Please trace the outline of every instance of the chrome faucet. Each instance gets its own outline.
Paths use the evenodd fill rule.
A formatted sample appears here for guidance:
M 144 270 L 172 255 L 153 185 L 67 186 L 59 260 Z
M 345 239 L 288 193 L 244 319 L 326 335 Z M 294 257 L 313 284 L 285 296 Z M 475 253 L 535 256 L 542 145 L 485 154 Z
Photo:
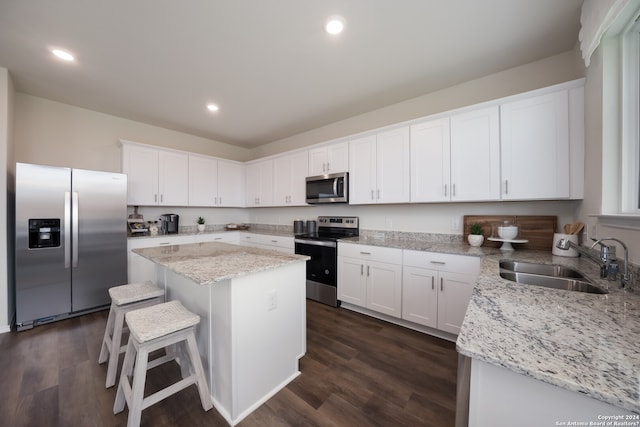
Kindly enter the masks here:
M 601 278 L 607 278 L 610 280 L 616 280 L 619 270 L 618 262 L 616 256 L 616 248 L 611 246 L 605 245 L 602 241 L 609 240 L 615 241 L 621 244 L 624 250 L 624 268 L 623 273 L 620 279 L 622 288 L 632 284 L 632 275 L 629 270 L 628 253 L 628 248 L 622 241 L 616 238 L 605 238 L 597 240 L 587 249 L 564 238 L 559 240 L 556 246 L 560 249 L 565 250 L 572 248 L 574 249 L 600 266 L 600 274 Z M 601 245 L 599 257 L 593 254 L 593 248 L 597 245 Z

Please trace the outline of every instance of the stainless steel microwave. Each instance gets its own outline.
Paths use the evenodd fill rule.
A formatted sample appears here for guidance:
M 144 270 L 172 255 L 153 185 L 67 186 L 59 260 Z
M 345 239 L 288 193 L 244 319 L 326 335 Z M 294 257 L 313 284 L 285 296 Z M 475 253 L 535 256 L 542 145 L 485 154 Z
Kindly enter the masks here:
M 310 204 L 333 203 L 348 203 L 348 172 L 337 173 L 308 177 L 306 179 L 306 202 Z

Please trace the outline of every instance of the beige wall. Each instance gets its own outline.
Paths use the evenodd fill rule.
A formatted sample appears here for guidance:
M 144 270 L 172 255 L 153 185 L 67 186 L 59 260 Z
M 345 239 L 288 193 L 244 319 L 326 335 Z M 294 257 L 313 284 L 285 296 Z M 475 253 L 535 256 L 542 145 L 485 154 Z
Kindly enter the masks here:
M 474 104 L 520 93 L 584 77 L 585 70 L 578 51 L 573 50 L 558 55 L 471 81 L 357 116 L 297 135 L 264 145 L 253 150 L 252 154 L 253 158 L 259 158 L 297 148 L 332 140 L 361 132 Z
M 21 93 L 17 93 L 16 105 L 15 161 L 22 162 L 81 168 L 114 172 L 119 172 L 121 167 L 119 139 L 124 139 L 169 148 L 177 149 L 236 160 L 243 161 L 251 157 L 248 150 L 219 142 L 80 108 Z

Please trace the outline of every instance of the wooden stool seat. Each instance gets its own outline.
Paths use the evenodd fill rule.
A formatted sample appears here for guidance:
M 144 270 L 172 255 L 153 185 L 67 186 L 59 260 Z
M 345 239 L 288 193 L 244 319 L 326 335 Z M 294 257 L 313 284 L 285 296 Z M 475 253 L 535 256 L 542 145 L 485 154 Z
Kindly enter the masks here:
M 213 405 L 195 339 L 195 327 L 200 321 L 200 316 L 190 312 L 178 301 L 172 301 L 128 312 L 125 317 L 129 328 L 130 334 L 113 410 L 115 415 L 124 410 L 125 402 L 129 409 L 127 427 L 139 426 L 142 410 L 194 384 L 197 385 L 203 409 L 207 412 Z M 144 392 L 147 370 L 176 359 L 180 362 L 182 380 L 144 398 Z M 148 359 L 150 353 L 163 348 L 166 350 L 166 355 L 150 361 Z M 129 376 L 133 377 L 130 384 Z
M 107 374 L 105 385 L 108 388 L 115 384 L 119 355 L 126 350 L 126 346 L 121 346 L 123 330 L 126 330 L 125 319 L 125 314 L 130 311 L 158 304 L 164 302 L 164 290 L 157 287 L 150 282 L 136 283 L 123 285 L 110 288 L 109 293 L 112 301 L 99 356 L 98 363 L 103 363 L 108 360 Z

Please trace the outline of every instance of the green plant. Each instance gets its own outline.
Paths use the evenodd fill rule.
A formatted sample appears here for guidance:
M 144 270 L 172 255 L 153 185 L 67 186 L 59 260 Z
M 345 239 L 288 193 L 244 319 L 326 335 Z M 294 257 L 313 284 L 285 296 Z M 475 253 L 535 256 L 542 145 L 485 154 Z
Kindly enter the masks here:
M 205 220 L 204 218 L 200 216 L 199 218 L 198 216 L 197 223 L 200 224 L 205 224 Z
M 482 224 L 478 223 L 472 223 L 470 226 L 469 230 L 470 234 L 475 235 L 483 235 L 483 229 Z

